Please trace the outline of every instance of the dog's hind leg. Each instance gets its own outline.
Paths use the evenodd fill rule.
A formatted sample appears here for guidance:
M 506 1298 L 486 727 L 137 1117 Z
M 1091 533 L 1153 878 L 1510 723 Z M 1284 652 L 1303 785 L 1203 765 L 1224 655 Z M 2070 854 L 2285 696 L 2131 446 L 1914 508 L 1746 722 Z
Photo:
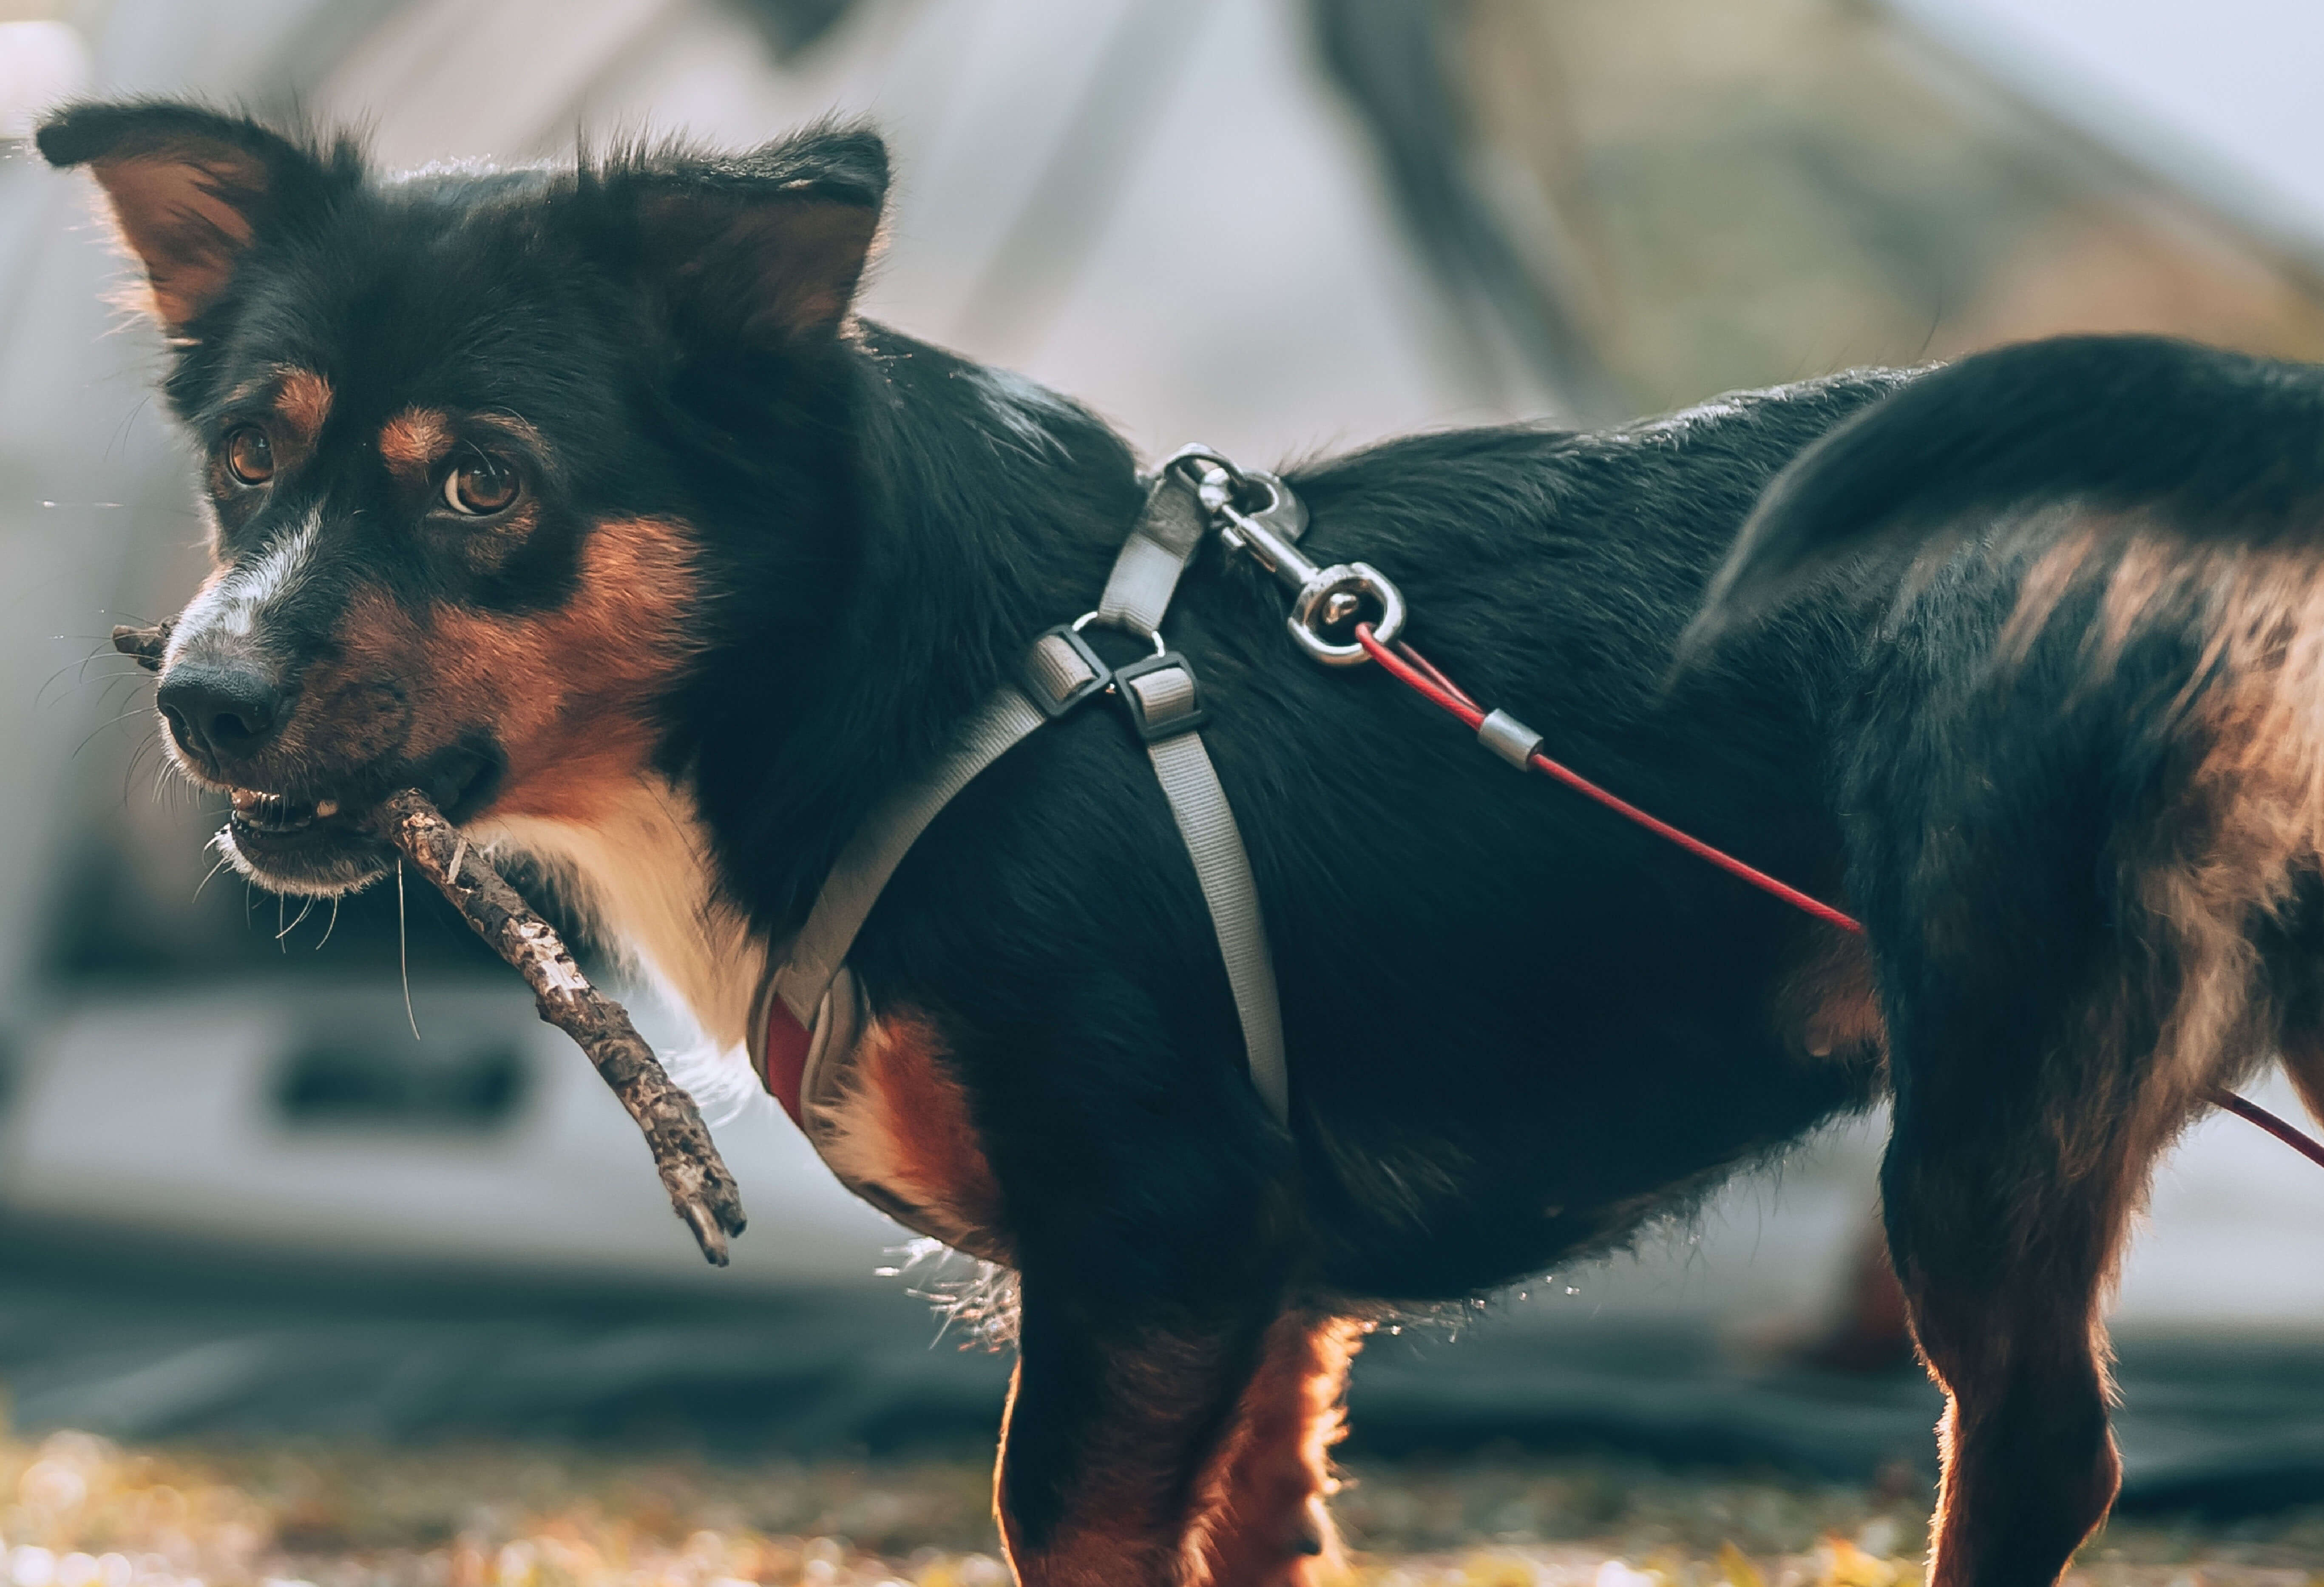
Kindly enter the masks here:
M 1123 1323 L 1028 1281 L 997 1489 L 998 1506 L 1010 1561 L 1026 1587 L 1305 1587 L 1336 1564 L 1336 1545 L 1321 1504 L 1330 1483 L 1324 1452 L 1336 1430 L 1340 1393 L 1356 1336 L 1356 1325 L 1311 1314 L 1259 1309 Z
M 1947 1401 L 1939 1433 L 1943 1473 L 1932 1532 L 1932 1587 L 2049 1587 L 2108 1511 L 2120 1471 L 2108 1426 L 2098 1303 L 2142 1167 L 2118 1150 L 2081 1177 L 2070 1176 L 2039 1137 L 2050 1121 L 2034 1113 L 2022 1129 L 1990 1130 L 1966 1140 L 1942 1102 L 1902 1107 L 1883 1177 L 1886 1219 L 1918 1344 Z M 2024 1107 L 2024 1098 L 1978 1098 L 1997 1112 Z
M 2132 1213 L 2143 1198 L 2152 1162 L 2190 1115 L 2215 1047 L 2179 1047 L 2180 1014 L 2143 1019 L 2137 980 L 2109 966 L 2070 979 L 2101 993 L 2061 994 L 2039 959 L 1997 941 L 1968 964 L 1910 948 L 1889 956 L 1895 1119 L 1882 1176 L 1886 1223 L 1918 1345 L 1947 1402 L 1939 1434 L 1943 1473 L 1932 1535 L 1932 1587 L 2050 1587 L 2106 1515 L 2119 1484 L 2119 1463 L 2110 1433 L 2102 1306 Z
M 2107 1512 L 2118 1486 L 2101 1309 L 2153 1164 L 2200 1107 L 2201 1089 L 2274 1034 L 2248 924 L 2276 866 L 2266 852 L 2238 848 L 2239 823 L 2168 787 L 2153 798 L 2154 818 L 2107 826 L 2089 817 L 2101 804 L 2074 775 L 2099 758 L 2060 767 L 2024 751 L 2056 747 L 2007 715 L 1967 719 L 1988 736 L 1923 710 L 1863 781 L 1849 882 L 1879 965 L 1895 1113 L 1881 1177 L 1885 1221 L 1917 1343 L 1947 1402 L 1940 1433 L 1942 1474 L 1932 1538 L 1932 1587 L 2051 1587 Z

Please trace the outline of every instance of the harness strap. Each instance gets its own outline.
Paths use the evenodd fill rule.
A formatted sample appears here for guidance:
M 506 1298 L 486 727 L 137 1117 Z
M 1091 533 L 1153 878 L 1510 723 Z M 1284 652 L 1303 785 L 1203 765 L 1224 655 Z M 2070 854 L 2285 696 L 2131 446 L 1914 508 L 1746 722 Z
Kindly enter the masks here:
M 854 996 L 844 969 L 850 948 L 894 871 L 931 821 L 970 781 L 1036 729 L 1112 685 L 1141 737 L 1189 853 L 1216 933 L 1242 1031 L 1251 1083 L 1278 1124 L 1289 1124 L 1288 1084 L 1276 985 L 1253 874 L 1229 800 L 1196 731 L 1204 718 L 1192 668 L 1184 658 L 1167 650 L 1131 667 L 1110 669 L 1080 638 L 1075 625 L 1040 636 L 1027 657 L 1021 684 L 1001 687 L 968 726 L 960 743 L 926 778 L 877 807 L 841 852 L 800 932 L 761 992 L 751 1034 L 752 1056 L 767 1088 L 821 1150 L 807 1103 L 836 1026 L 852 1023 L 831 1007 L 835 988 Z M 1166 466 L 1155 480 L 1140 519 L 1119 554 L 1097 610 L 1085 620 L 1127 629 L 1154 640 L 1180 577 L 1200 547 L 1208 519 L 1193 484 L 1177 469 Z
M 1213 920 L 1244 1037 L 1250 1079 L 1277 1122 L 1288 1124 L 1288 1082 L 1277 987 L 1250 864 L 1229 801 L 1199 735 L 1191 732 L 1148 743 L 1148 755 L 1194 863 Z
M 1192 671 L 1182 664 L 1187 731 L 1157 734 L 1157 686 L 1176 686 L 1167 670 L 1147 672 L 1125 687 L 1126 700 L 1148 741 L 1148 757 L 1194 864 L 1220 946 L 1244 1038 L 1249 1077 L 1277 1122 L 1288 1125 L 1288 1081 L 1277 992 L 1254 877 L 1230 803 L 1199 734 L 1191 729 L 1200 721 Z M 1097 608 L 1096 621 L 1152 633 L 1158 630 L 1182 574 L 1198 551 L 1210 520 L 1193 476 L 1167 462 L 1158 471 L 1139 521 L 1117 558 Z M 1283 526 L 1294 539 L 1304 526 L 1303 521 Z
M 966 730 L 961 742 L 924 780 L 885 801 L 863 822 L 835 863 L 787 960 L 771 977 L 771 990 L 802 1029 L 809 1028 L 863 923 L 895 870 L 928 824 L 971 780 L 1049 718 L 1016 687 L 1005 686 L 995 692 Z
M 1157 632 L 1181 577 L 1199 549 L 1207 521 L 1194 486 L 1179 470 L 1166 466 L 1158 475 L 1136 527 L 1116 558 L 1096 610 L 1096 622 L 1145 634 Z

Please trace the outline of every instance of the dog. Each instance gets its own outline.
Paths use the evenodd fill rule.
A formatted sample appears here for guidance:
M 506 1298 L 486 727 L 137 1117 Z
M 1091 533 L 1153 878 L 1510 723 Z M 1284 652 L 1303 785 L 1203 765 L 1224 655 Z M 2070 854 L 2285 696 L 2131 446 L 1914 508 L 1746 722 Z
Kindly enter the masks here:
M 1621 1242 L 1834 1116 L 1895 1098 L 1884 1212 L 1922 1352 L 1947 1397 L 1932 1579 L 1949 1587 L 2054 1581 L 2116 1490 L 2097 1305 L 2149 1165 L 2218 1081 L 2278 1045 L 2319 1092 L 2314 983 L 2324 581 L 2305 545 L 2317 377 L 2161 343 L 2087 341 L 1805 382 L 1591 435 L 1527 426 L 1410 437 L 1293 472 L 1324 560 L 1364 558 L 1401 583 L 1416 641 L 1480 697 L 1521 711 L 1561 757 L 1665 819 L 1863 918 L 1863 939 L 1811 919 L 1590 803 L 1511 775 L 1381 673 L 1315 668 L 1282 636 L 1282 595 L 1249 563 L 1204 550 L 1168 621 L 1208 691 L 1207 744 L 1241 824 L 1270 939 L 1292 1075 L 1287 1129 L 1259 1100 L 1204 900 L 1143 753 L 1119 717 L 1089 710 L 1037 733 L 967 786 L 908 853 L 850 955 L 869 1013 L 846 1134 L 847 1174 L 1005 1259 L 1019 1287 L 995 1508 L 1013 1570 L 1038 1587 L 1323 1582 L 1338 1557 L 1325 1502 L 1349 1362 L 1385 1309 L 1477 1296 Z M 331 895 L 378 879 L 392 859 L 364 815 L 388 791 L 418 785 L 472 838 L 557 874 L 599 934 L 669 988 L 723 1049 L 746 1043 L 754 989 L 866 812 L 937 760 L 1039 632 L 1091 607 L 1145 497 L 1129 447 L 1075 402 L 858 317 L 888 173 L 876 135 L 828 125 L 739 156 L 637 147 L 552 169 L 374 175 L 359 152 L 182 103 L 79 104 L 39 130 L 47 159 L 95 174 L 170 346 L 165 396 L 199 452 L 217 567 L 174 624 L 155 701 L 180 769 L 232 803 L 223 844 L 254 881 Z

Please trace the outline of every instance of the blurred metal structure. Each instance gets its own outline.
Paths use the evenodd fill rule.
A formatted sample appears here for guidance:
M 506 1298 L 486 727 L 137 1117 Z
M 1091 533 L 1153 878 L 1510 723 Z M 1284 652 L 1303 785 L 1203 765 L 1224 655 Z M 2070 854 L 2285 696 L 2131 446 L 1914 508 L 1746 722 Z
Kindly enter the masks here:
M 1073 97 L 1073 106 L 1019 213 L 980 271 L 959 320 L 960 333 L 970 341 L 1004 344 L 1020 337 L 1058 295 L 1069 289 L 1121 200 L 1130 165 L 1149 143 L 1212 0 L 1136 0 L 1117 17 L 1093 64 Z M 1191 178 L 1181 199 L 1194 225 L 1202 226 L 1203 185 Z
M 788 59 L 815 45 L 844 18 L 853 0 L 733 0 L 738 8 L 762 26 L 779 58 Z
M 1489 380 L 1519 374 L 1516 390 L 1541 390 L 1554 411 L 1576 420 L 1607 420 L 1625 414 L 1624 399 L 1600 355 L 1593 328 L 1572 302 L 1572 251 L 1546 208 L 1534 211 L 1529 253 L 1489 192 L 1464 35 L 1475 25 L 1471 5 L 1434 0 L 1308 0 L 1321 62 L 1347 97 L 1370 137 L 1407 237 L 1452 304 L 1467 355 Z M 1561 108 L 1552 98 L 1537 107 L 1553 118 Z

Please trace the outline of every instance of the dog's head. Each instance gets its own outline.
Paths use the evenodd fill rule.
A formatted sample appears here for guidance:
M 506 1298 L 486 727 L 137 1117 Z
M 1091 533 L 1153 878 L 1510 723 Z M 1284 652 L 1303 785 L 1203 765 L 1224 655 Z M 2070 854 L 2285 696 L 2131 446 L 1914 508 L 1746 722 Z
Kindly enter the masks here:
M 700 452 L 751 447 L 718 411 L 742 390 L 761 404 L 810 389 L 838 346 L 877 224 L 886 159 L 870 134 L 822 130 L 733 159 L 641 152 L 554 171 L 439 171 L 377 181 L 351 144 L 315 145 L 192 106 L 149 103 L 78 106 L 48 122 L 38 144 L 52 164 L 89 168 L 144 279 L 138 299 L 170 337 L 169 402 L 199 448 L 215 570 L 174 624 L 156 698 L 176 761 L 191 780 L 232 794 L 231 858 L 266 886 L 331 893 L 371 881 L 389 860 L 364 818 L 385 793 L 418 785 L 457 823 L 489 816 L 586 818 L 586 805 L 660 752 L 655 709 L 691 665 L 704 588 Z

